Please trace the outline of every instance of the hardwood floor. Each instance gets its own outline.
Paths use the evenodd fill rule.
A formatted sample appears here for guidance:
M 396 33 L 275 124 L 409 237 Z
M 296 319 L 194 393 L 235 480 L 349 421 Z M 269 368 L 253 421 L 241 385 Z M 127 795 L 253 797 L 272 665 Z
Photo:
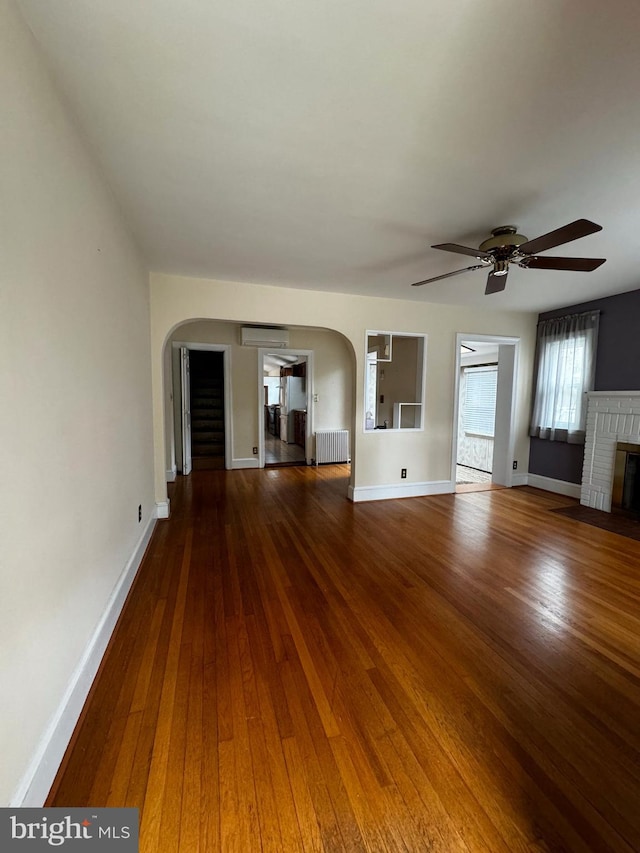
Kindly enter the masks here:
M 299 464 L 305 464 L 305 449 L 299 445 L 283 442 L 280 438 L 276 438 L 267 432 L 264 432 L 264 440 L 265 466 L 273 466 Z
M 172 496 L 172 518 L 159 524 L 48 805 L 140 806 L 142 851 L 470 851 L 616 851 L 640 850 L 640 543 L 549 512 L 571 500 L 528 488 L 358 504 L 347 502 L 345 466 L 234 471 L 198 471 L 178 481 Z

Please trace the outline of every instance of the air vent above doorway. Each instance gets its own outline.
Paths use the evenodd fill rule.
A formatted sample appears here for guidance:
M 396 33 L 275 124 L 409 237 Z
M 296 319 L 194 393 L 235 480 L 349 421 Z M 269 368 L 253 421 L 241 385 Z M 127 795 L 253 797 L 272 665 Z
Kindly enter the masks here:
M 289 346 L 289 333 L 288 329 L 281 328 L 265 327 L 245 326 L 241 328 L 241 342 L 243 346 L 251 346 L 273 348 L 285 348 Z

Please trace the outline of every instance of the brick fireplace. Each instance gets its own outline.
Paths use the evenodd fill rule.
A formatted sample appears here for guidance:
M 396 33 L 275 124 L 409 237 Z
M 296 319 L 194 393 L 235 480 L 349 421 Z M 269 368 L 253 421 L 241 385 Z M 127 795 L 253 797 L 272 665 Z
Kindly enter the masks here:
M 640 444 L 640 391 L 623 391 L 621 392 L 588 392 L 588 401 L 585 449 L 580 501 L 582 505 L 608 512 L 611 512 L 617 446 L 621 444 L 634 445 Z

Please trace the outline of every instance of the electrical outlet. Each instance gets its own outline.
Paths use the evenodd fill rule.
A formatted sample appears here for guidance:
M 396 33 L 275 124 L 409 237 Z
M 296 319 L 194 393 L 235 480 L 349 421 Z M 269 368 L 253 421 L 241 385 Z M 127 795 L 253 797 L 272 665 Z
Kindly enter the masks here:
M 383 404 L 384 402 L 384 395 L 381 394 L 380 397 L 380 404 Z
M 401 478 L 404 479 L 407 477 L 407 470 L 406 468 L 402 468 L 401 471 Z
M 256 455 L 258 454 L 258 448 L 259 447 L 255 446 L 253 448 L 253 454 Z
M 513 463 L 513 470 L 517 470 L 518 463 L 517 460 L 514 460 Z
M 143 505 L 139 504 L 138 509 L 138 522 L 140 523 L 142 519 L 142 506 Z

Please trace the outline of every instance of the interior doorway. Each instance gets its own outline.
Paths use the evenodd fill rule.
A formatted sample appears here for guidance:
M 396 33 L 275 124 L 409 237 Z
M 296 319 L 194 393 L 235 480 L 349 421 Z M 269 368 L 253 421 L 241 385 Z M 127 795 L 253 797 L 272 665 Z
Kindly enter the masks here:
M 265 350 L 261 353 L 260 374 L 262 379 L 261 394 L 261 410 L 264 414 L 259 453 L 260 467 L 273 467 L 308 464 L 308 437 L 310 433 L 309 413 L 311 409 L 312 357 L 308 351 L 279 350 L 275 352 Z
M 225 469 L 225 411 L 224 388 L 224 353 L 215 351 L 190 350 L 190 385 L 191 455 L 193 469 Z
M 230 430 L 230 379 L 229 346 L 173 342 L 173 372 L 174 439 L 176 468 L 179 473 L 186 475 L 193 469 L 223 469 L 231 467 Z
M 455 407 L 452 464 L 452 479 L 456 485 L 456 492 L 481 490 L 511 486 L 513 477 L 513 406 L 516 396 L 516 370 L 518 339 L 484 335 L 459 335 L 456 342 Z

